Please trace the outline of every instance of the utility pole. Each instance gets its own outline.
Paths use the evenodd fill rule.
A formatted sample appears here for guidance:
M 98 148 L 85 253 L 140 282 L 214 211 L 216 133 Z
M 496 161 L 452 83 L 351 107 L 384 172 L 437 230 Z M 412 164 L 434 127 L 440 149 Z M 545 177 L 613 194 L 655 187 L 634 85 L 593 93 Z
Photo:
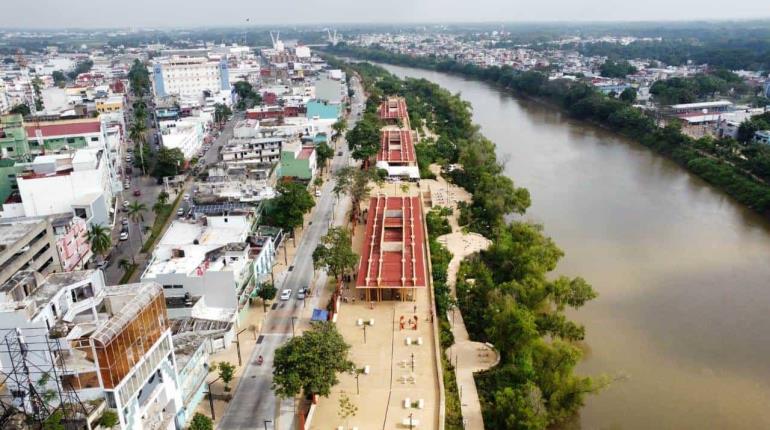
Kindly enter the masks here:
M 242 361 L 239 337 L 240 334 L 247 330 L 247 328 L 245 328 L 236 333 L 236 339 L 232 342 L 236 344 L 237 350 L 237 354 L 238 358 L 239 366 L 242 366 Z

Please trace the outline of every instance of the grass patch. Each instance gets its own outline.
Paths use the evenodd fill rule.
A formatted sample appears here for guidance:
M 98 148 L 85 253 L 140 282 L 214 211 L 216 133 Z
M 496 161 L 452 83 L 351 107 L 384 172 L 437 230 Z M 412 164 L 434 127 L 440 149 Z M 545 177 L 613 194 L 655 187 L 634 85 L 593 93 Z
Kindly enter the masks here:
M 442 371 L 445 395 L 445 430 L 463 430 L 463 421 L 458 387 L 456 381 L 455 369 L 447 358 L 444 352 L 441 353 L 442 367 Z
M 142 247 L 140 252 L 145 253 L 151 250 L 154 246 L 170 217 L 174 212 L 183 196 L 183 193 L 180 192 L 173 203 L 165 205 L 156 215 L 155 221 L 151 229 L 151 233 Z
M 133 275 L 137 269 L 138 265 L 134 264 L 130 264 L 117 284 L 121 285 L 129 283 L 130 279 Z

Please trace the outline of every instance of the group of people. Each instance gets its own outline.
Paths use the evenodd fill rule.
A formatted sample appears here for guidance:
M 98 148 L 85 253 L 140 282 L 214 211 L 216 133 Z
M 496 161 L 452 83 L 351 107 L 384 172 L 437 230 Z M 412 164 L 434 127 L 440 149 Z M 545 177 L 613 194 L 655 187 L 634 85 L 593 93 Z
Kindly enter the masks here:
M 412 330 L 417 330 L 418 326 L 418 318 L 416 314 L 414 317 L 415 318 L 409 317 L 409 319 L 405 321 L 405 316 L 401 314 L 399 322 L 400 330 L 404 330 L 407 323 Z

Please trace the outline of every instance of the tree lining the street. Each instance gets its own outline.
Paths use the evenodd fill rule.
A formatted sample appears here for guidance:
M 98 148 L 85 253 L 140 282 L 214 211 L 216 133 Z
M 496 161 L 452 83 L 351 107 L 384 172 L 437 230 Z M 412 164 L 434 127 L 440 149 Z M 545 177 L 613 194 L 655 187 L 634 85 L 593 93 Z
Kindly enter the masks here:
M 292 236 L 295 229 L 304 224 L 304 215 L 315 206 L 315 202 L 311 194 L 303 184 L 292 182 L 284 182 L 279 184 L 276 190 L 279 195 L 266 201 L 263 216 L 265 223 L 274 226 L 279 227 L 288 232 L 292 232 Z
M 312 255 L 314 265 L 318 268 L 323 268 L 333 276 L 338 282 L 342 276 L 351 272 L 356 268 L 359 258 L 352 248 L 352 241 L 350 232 L 347 228 L 341 227 L 331 227 L 324 236 L 321 237 L 319 242 Z
M 316 394 L 324 397 L 328 397 L 333 386 L 339 382 L 337 374 L 349 371 L 354 368 L 354 364 L 349 358 L 350 345 L 346 343 L 342 335 L 338 332 L 334 323 L 330 322 L 312 322 L 310 329 L 298 336 L 293 337 L 275 351 L 273 369 L 273 382 L 272 387 L 278 397 L 285 398 L 291 398 L 303 394 L 307 396 Z

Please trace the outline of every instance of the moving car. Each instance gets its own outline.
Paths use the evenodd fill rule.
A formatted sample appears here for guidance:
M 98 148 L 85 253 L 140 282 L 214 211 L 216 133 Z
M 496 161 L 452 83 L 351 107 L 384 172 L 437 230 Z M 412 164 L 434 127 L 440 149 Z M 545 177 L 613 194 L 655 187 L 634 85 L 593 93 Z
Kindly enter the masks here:
M 291 296 L 292 292 L 292 290 L 290 289 L 285 289 L 281 292 L 280 299 L 280 300 L 285 301 L 289 300 Z
M 185 193 L 183 197 L 183 198 L 185 201 L 189 201 L 190 199 L 190 194 L 186 193 Z
M 140 189 L 135 189 L 133 193 L 134 196 L 140 196 L 141 194 L 141 193 Z
M 129 235 L 127 231 L 122 231 L 120 234 L 119 239 L 120 241 L 124 241 L 128 240 L 129 236 Z
M 343 152 L 342 151 L 338 151 L 337 154 L 337 156 L 342 156 L 343 154 Z
M 307 287 L 302 287 L 298 290 L 297 295 L 297 300 L 304 300 L 306 295 Z

